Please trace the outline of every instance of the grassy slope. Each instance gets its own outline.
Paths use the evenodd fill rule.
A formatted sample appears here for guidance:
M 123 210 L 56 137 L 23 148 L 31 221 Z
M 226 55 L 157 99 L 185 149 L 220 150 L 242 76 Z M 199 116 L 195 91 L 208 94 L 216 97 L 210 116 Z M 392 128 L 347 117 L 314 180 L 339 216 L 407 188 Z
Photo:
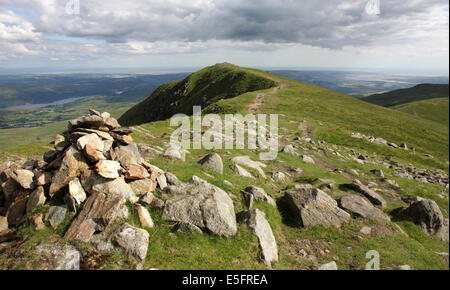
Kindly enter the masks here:
M 424 100 L 405 104 L 393 107 L 393 109 L 414 115 L 415 116 L 440 123 L 447 126 L 449 125 L 449 98 L 435 98 L 437 99 Z
M 389 107 L 417 101 L 438 98 L 449 98 L 449 84 L 421 84 L 414 87 L 406 89 L 402 89 L 380 94 L 376 94 L 363 98 L 362 100 L 375 104 L 382 106 Z
M 181 113 L 192 115 L 192 106 L 200 106 L 205 107 L 221 99 L 225 99 L 235 97 L 246 92 L 269 88 L 276 85 L 273 81 L 266 79 L 244 71 L 233 65 L 225 63 L 226 64 L 218 64 L 201 70 L 180 81 L 171 82 L 164 85 L 159 88 L 147 99 L 136 105 L 124 114 L 119 120 L 120 123 L 126 125 L 134 125 L 154 121 L 166 119 L 177 113 Z
M 294 143 L 294 137 L 300 135 L 297 127 L 300 121 L 306 120 L 310 131 L 317 139 L 336 144 L 341 152 L 348 153 L 351 148 L 366 154 L 376 153 L 380 156 L 391 155 L 396 161 L 412 163 L 418 167 L 443 167 L 448 173 L 448 132 L 445 127 L 430 121 L 422 121 L 408 114 L 372 105 L 332 91 L 282 78 L 265 72 L 245 69 L 289 85 L 266 98 L 263 113 L 280 113 L 280 131 L 282 143 Z M 408 264 L 414 269 L 448 269 L 448 264 L 434 252 L 448 252 L 448 245 L 433 237 L 426 236 L 418 226 L 407 220 L 398 219 L 393 216 L 393 220 L 405 230 L 410 237 L 398 233 L 365 237 L 359 231 L 361 227 L 372 222 L 356 218 L 341 229 L 328 229 L 320 226 L 309 229 L 302 229 L 295 226 L 280 203 L 278 210 L 264 203 L 256 202 L 254 206 L 264 211 L 277 239 L 280 261 L 274 264 L 274 269 L 314 269 L 319 264 L 335 260 L 340 269 L 364 269 L 366 263 L 365 252 L 375 249 L 381 253 L 381 269 L 392 269 L 397 265 Z M 264 264 L 258 258 L 258 241 L 244 226 L 240 226 L 237 236 L 229 238 L 218 237 L 206 234 L 177 233 L 172 235 L 173 223 L 162 221 L 160 210 L 150 210 L 155 225 L 154 229 L 149 229 L 150 239 L 148 255 L 144 266 L 162 269 L 265 269 Z M 332 179 L 339 183 L 348 182 L 345 177 L 327 170 L 322 166 L 307 164 L 297 157 L 280 152 L 277 161 L 267 162 L 266 174 L 272 171 L 287 171 L 288 166 L 303 168 L 304 172 L 301 178 L 291 178 L 288 183 L 274 182 L 260 178 L 256 180 L 236 176 L 229 168 L 231 156 L 248 155 L 257 160 L 258 150 L 218 150 L 224 161 L 224 174 L 220 175 L 202 168 L 196 161 L 211 151 L 192 149 L 185 162 L 173 161 L 158 157 L 148 160 L 153 164 L 176 174 L 181 180 L 186 181 L 194 174 L 228 191 L 234 202 L 236 212 L 244 210 L 239 191 L 249 185 L 261 186 L 278 201 L 283 195 L 284 189 L 296 181 L 310 182 L 319 186 L 318 177 Z M 436 200 L 444 214 L 448 218 L 448 200 L 437 197 L 442 187 L 399 178 L 393 175 L 393 170 L 382 168 L 387 177 L 398 182 L 402 188 L 396 191 L 403 195 L 417 195 Z M 361 171 L 359 180 L 381 182 L 368 171 L 378 166 L 362 165 L 355 162 L 335 157 L 320 155 L 299 145 L 301 150 L 320 159 L 328 164 L 345 170 L 355 168 Z M 135 141 L 162 146 L 167 141 L 172 130 L 166 120 L 141 125 L 157 137 L 151 138 L 138 132 L 133 135 Z M 399 143 L 404 141 L 418 149 L 417 155 L 401 150 L 395 150 L 383 145 L 376 145 L 350 137 L 350 132 L 358 132 L 385 138 L 390 141 Z M 258 93 L 269 93 L 269 91 L 245 93 L 235 98 L 218 102 L 217 106 L 244 113 L 247 105 L 253 101 Z M 37 233 L 25 224 L 22 233 L 28 239 L 24 246 L 31 248 L 40 241 L 57 236 L 52 232 Z M 136 263 L 111 252 L 104 267 L 113 268 L 132 268 Z M 385 193 L 384 198 L 391 202 L 386 212 L 391 215 L 393 208 L 403 205 L 400 201 L 391 201 L 390 196 Z M 130 207 L 131 216 L 127 222 L 139 226 L 135 211 Z M 428 152 L 440 158 L 424 159 L 420 153 Z M 345 193 L 336 188 L 330 193 L 334 198 Z M 300 253 L 304 249 L 307 254 L 317 256 L 317 260 L 312 260 Z M 393 189 L 380 182 L 380 187 L 387 191 Z M 0 260 L 0 265 L 8 263 L 4 255 Z M 232 186 L 223 184 L 223 180 L 232 181 Z

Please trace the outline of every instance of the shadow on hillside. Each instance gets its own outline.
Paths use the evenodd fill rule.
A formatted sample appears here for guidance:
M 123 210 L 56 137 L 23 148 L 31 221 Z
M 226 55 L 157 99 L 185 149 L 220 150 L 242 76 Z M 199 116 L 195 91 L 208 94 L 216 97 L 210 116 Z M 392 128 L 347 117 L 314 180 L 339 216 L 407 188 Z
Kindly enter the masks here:
M 292 214 L 290 209 L 282 197 L 276 199 L 276 204 L 282 219 L 282 223 L 290 227 L 292 227 L 297 228 L 302 226 L 300 221 Z

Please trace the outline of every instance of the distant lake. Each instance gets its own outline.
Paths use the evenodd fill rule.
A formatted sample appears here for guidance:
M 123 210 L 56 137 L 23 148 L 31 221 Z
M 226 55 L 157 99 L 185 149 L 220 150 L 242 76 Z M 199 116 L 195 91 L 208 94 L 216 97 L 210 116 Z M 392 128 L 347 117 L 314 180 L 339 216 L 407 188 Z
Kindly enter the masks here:
M 93 96 L 85 96 L 81 97 L 74 97 L 61 100 L 50 103 L 40 104 L 28 104 L 10 107 L 4 108 L 0 108 L 0 111 L 11 110 L 27 109 L 44 108 L 44 107 L 62 105 L 70 103 L 87 98 Z

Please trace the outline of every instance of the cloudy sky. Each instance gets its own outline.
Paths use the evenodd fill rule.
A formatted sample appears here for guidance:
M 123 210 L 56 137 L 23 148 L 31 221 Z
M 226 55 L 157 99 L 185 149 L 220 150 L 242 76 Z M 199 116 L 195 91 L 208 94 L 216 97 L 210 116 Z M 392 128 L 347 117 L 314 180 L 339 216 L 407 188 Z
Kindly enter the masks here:
M 367 0 L 128 0 L 0 0 L 0 68 L 9 69 L 30 67 L 41 68 L 103 69 L 114 68 L 164 68 L 199 67 L 225 61 L 245 66 L 262 67 L 333 68 L 363 68 L 410 71 L 438 71 L 448 74 L 449 48 L 449 4 L 447 0 L 380 0 L 380 14 L 374 14 L 374 9 L 367 9 Z

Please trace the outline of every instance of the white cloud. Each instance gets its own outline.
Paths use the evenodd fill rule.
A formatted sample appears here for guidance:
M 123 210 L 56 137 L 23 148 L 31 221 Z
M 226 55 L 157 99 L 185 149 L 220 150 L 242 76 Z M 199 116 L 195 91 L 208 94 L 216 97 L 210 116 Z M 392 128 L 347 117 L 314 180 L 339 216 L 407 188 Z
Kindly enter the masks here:
M 363 54 L 367 56 L 393 53 L 402 56 L 426 57 L 429 52 L 448 60 L 448 2 L 444 0 L 381 0 L 381 16 L 371 16 L 364 13 L 367 0 L 244 0 L 135 0 L 131 1 L 115 0 L 80 0 L 80 15 L 68 15 L 65 8 L 68 0 L 0 0 L 0 48 L 8 48 L 14 52 L 0 55 L 12 57 L 34 54 L 89 60 L 98 57 L 116 56 L 203 53 L 219 49 L 254 51 L 276 51 L 280 49 L 312 47 Z M 30 11 L 33 16 L 25 18 L 13 12 L 13 8 Z M 47 39 L 49 35 L 60 36 L 61 40 Z

